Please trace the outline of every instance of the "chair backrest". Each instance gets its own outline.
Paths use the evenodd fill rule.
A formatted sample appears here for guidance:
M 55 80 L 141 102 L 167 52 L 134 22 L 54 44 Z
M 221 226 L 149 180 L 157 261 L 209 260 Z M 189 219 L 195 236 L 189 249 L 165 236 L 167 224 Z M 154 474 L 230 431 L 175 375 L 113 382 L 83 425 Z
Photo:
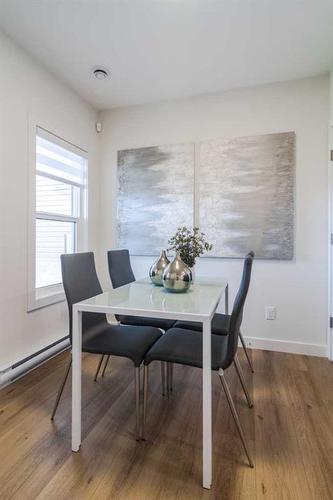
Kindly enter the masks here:
M 131 265 L 129 252 L 126 248 L 121 250 L 112 250 L 108 251 L 108 261 L 109 273 L 113 288 L 117 288 L 135 281 L 135 277 Z
M 102 293 L 102 289 L 97 276 L 93 251 L 84 253 L 68 254 L 61 255 L 61 264 L 63 284 L 68 306 L 69 316 L 70 341 L 72 341 L 72 310 L 73 304 Z M 107 323 L 106 315 L 97 313 L 83 313 L 82 318 L 82 334 L 102 323 Z
M 240 327 L 242 322 L 244 306 L 250 284 L 253 260 L 254 258 L 254 252 L 252 251 L 246 255 L 244 261 L 242 278 L 241 281 L 240 286 L 235 299 L 229 325 L 228 348 L 228 352 L 227 356 L 228 360 L 228 364 L 231 364 L 237 351 Z

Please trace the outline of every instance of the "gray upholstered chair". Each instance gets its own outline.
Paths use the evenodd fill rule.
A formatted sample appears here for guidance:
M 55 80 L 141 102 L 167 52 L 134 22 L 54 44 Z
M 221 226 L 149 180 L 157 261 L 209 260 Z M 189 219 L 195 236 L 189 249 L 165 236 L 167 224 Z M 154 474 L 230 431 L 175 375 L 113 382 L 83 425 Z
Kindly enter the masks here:
M 135 281 L 135 277 L 131 266 L 129 252 L 126 248 L 119 250 L 111 250 L 107 252 L 109 273 L 112 285 L 114 289 L 124 285 Z M 166 319 L 132 316 L 117 315 L 117 318 L 120 323 L 125 324 L 150 326 L 154 326 L 165 331 L 174 325 L 175 321 Z
M 253 258 L 251 254 L 245 258 L 244 269 L 241 284 L 234 303 L 232 312 L 228 326 L 228 335 L 212 335 L 212 370 L 217 371 L 233 417 L 247 456 L 250 466 L 253 467 L 253 463 L 240 422 L 224 373 L 232 364 L 238 365 L 236 354 L 238 345 L 239 333 L 242 320 L 244 305 L 250 281 L 250 277 Z M 174 327 L 167 331 L 152 347 L 145 356 L 144 365 L 144 393 L 143 416 L 143 430 L 145 425 L 147 409 L 148 381 L 148 368 L 150 363 L 154 361 L 163 361 L 169 363 L 176 363 L 195 367 L 202 368 L 202 335 L 183 328 Z
M 146 326 L 128 326 L 110 325 L 107 321 L 105 314 L 83 312 L 82 317 L 82 351 L 90 353 L 109 356 L 113 355 L 131 359 L 135 368 L 135 380 L 137 440 L 140 436 L 140 367 L 146 353 L 162 334 L 158 328 Z M 70 341 L 72 341 L 72 306 L 76 303 L 102 293 L 102 289 L 98 279 L 95 267 L 94 255 L 92 252 L 61 255 L 61 263 L 63 283 L 69 311 Z M 71 366 L 71 359 L 64 378 L 59 389 L 51 419 L 54 418 Z
M 218 313 L 215 313 L 212 320 L 212 333 L 216 335 L 227 335 L 228 333 L 231 316 Z M 202 324 L 197 322 L 177 321 L 174 326 L 180 328 L 184 328 L 197 331 L 202 331 Z M 254 373 L 254 370 L 252 362 L 247 350 L 245 342 L 240 330 L 239 337 L 241 342 L 251 371 Z M 246 255 L 251 257 L 254 259 L 255 254 L 252 250 Z M 249 279 L 251 278 L 251 274 L 252 266 L 250 266 L 249 271 Z M 244 267 L 243 274 L 245 271 Z
M 112 285 L 114 289 L 135 281 L 135 277 L 131 265 L 129 251 L 126 249 L 121 249 L 119 250 L 111 250 L 107 253 L 109 273 Z M 164 331 L 165 331 L 172 327 L 175 323 L 175 321 L 166 319 L 132 316 L 116 315 L 116 319 L 122 324 L 127 325 L 132 325 L 151 326 L 159 328 Z M 163 395 L 165 392 L 165 372 L 163 364 L 161 364 L 162 384 L 163 388 L 162 389 Z M 104 374 L 108 360 L 107 358 L 103 371 Z

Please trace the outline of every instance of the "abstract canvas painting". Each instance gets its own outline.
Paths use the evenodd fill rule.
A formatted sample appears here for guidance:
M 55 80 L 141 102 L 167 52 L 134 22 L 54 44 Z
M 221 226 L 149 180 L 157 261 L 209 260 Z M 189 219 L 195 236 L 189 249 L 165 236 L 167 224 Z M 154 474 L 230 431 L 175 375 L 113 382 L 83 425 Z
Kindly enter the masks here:
M 128 248 L 133 255 L 157 255 L 162 249 L 166 249 L 168 240 L 180 225 L 193 226 L 194 184 L 194 144 L 178 144 L 174 145 L 148 147 L 118 151 L 118 199 L 117 214 L 118 248 Z
M 200 182 L 199 195 L 199 223 L 201 230 L 206 233 L 207 240 L 213 244 L 213 249 L 208 256 L 225 257 L 242 257 L 250 250 L 254 250 L 257 258 L 270 259 L 292 259 L 294 242 L 294 180 L 295 158 L 295 133 L 289 132 L 238 138 L 201 143 L 199 155 Z

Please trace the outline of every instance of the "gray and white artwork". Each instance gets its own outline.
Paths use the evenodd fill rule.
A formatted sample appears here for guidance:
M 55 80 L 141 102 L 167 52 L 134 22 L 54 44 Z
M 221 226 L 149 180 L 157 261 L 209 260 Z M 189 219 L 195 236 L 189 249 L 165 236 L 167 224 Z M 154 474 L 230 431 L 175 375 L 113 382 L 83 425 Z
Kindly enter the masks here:
M 180 225 L 193 226 L 193 219 L 194 153 L 194 144 L 175 144 L 177 145 L 158 146 L 118 151 L 118 203 L 117 212 L 118 248 L 128 248 L 133 255 L 157 255 L 162 249 L 166 249 L 168 240 L 175 232 Z
M 295 156 L 295 133 L 289 132 L 206 142 L 200 145 L 199 162 L 200 173 L 199 206 L 199 224 L 202 231 L 206 233 L 207 240 L 213 244 L 213 249 L 208 256 L 225 257 L 242 257 L 250 250 L 254 250 L 257 258 L 270 259 L 293 259 L 294 219 L 294 178 Z

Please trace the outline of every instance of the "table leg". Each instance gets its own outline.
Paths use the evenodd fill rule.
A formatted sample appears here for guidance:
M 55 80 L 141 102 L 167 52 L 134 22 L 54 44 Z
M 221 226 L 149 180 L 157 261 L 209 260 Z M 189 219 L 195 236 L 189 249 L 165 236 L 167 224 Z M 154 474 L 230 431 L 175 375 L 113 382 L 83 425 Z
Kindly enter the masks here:
M 82 312 L 77 310 L 74 305 L 73 310 L 72 346 L 72 451 L 78 452 L 81 444 L 81 367 L 82 345 Z
M 229 286 L 227 283 L 225 290 L 225 315 L 228 315 L 229 313 Z
M 203 324 L 203 487 L 209 489 L 211 488 L 212 480 L 212 399 L 211 366 L 211 320 L 206 320 Z

